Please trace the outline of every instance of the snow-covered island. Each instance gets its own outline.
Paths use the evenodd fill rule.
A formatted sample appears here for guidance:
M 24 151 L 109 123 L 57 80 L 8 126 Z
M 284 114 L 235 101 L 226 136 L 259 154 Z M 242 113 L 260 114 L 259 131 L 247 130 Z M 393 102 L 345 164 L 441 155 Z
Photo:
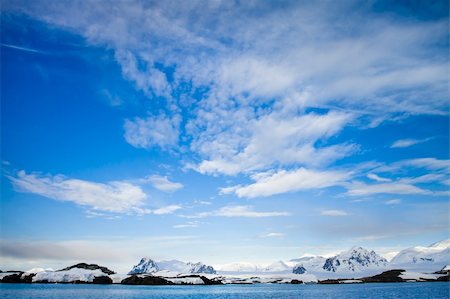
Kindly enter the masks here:
M 0 282 L 5 283 L 82 283 L 105 284 L 150 285 L 187 285 L 240 284 L 269 283 L 289 283 L 293 284 L 306 283 L 332 284 L 345 283 L 401 282 L 422 281 L 450 281 L 450 239 L 438 242 L 426 247 L 419 246 L 406 249 L 401 251 L 389 261 L 375 252 L 359 247 L 353 247 L 332 257 L 307 256 L 286 261 L 278 261 L 268 265 L 258 265 L 246 262 L 240 262 L 223 265 L 216 268 L 199 262 L 194 263 L 175 260 L 156 261 L 148 257 L 143 258 L 125 274 L 118 274 L 108 268 L 93 264 L 80 263 L 57 271 L 51 269 L 35 268 L 28 271 L 12 271 L 0 272 Z

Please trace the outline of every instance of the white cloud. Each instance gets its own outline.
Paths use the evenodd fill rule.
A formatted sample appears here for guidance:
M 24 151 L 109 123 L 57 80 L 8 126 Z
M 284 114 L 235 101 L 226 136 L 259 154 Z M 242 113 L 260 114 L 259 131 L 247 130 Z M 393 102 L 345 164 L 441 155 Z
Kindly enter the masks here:
M 183 208 L 179 205 L 169 205 L 167 206 L 166 206 L 153 210 L 152 211 L 153 214 L 160 215 L 171 214 L 180 209 L 182 209 Z
M 191 221 L 183 224 L 173 225 L 172 227 L 177 229 L 184 228 L 195 228 L 199 226 L 199 222 L 197 221 Z
M 423 189 L 410 184 L 400 182 L 396 182 L 376 184 L 372 184 L 370 185 L 359 182 L 353 182 L 346 186 L 348 190 L 347 194 L 354 196 L 365 196 L 375 194 L 398 194 L 402 195 L 411 194 L 432 194 L 432 192 L 428 190 Z
M 266 233 L 259 236 L 262 238 L 281 238 L 285 236 L 285 234 L 283 233 L 273 232 L 269 232 L 271 233 Z
M 248 206 L 225 206 L 227 207 L 223 207 L 214 213 L 212 214 L 216 216 L 231 217 L 248 217 L 253 218 L 268 217 L 289 216 L 290 214 L 286 212 L 263 212 L 253 211 L 252 207 Z
M 183 184 L 175 182 L 171 182 L 166 176 L 152 175 L 147 178 L 147 181 L 151 183 L 156 189 L 166 192 L 173 192 L 183 188 Z
M 125 120 L 124 127 L 125 132 L 124 134 L 125 140 L 131 145 L 138 148 L 143 148 L 147 149 L 156 146 L 164 148 L 174 146 L 178 143 L 179 133 L 179 120 L 177 117 L 169 118 L 162 116 L 154 117 L 150 116 L 146 118 L 140 118 L 138 117 L 133 120 Z
M 47 53 L 42 51 L 31 48 L 8 44 L 0 43 L 1 46 L 9 48 L 18 50 L 27 52 L 43 54 L 47 54 Z
M 425 142 L 429 140 L 430 139 L 417 140 L 419 139 L 402 139 L 395 141 L 391 146 L 391 148 L 402 148 L 409 147 L 413 145 Z
M 226 206 L 214 211 L 198 213 L 194 215 L 183 215 L 180 217 L 189 218 L 203 218 L 211 216 L 228 217 L 239 217 L 256 218 L 271 217 L 290 216 L 290 213 L 286 212 L 268 212 L 254 211 L 252 206 L 234 205 L 236 206 Z
M 319 213 L 323 216 L 330 216 L 335 217 L 346 216 L 350 215 L 346 212 L 341 210 L 324 210 Z
M 373 173 L 370 173 L 366 176 L 369 178 L 378 182 L 388 182 L 392 180 L 390 179 L 381 177 Z
M 157 96 L 161 96 L 170 97 L 171 87 L 167 81 L 166 75 L 155 67 L 151 66 L 149 62 L 147 62 L 147 66 L 145 70 L 141 70 L 138 65 L 139 63 L 133 53 L 129 51 L 125 50 L 117 50 L 115 56 L 117 60 L 122 67 L 122 72 L 123 76 L 131 81 L 135 82 L 136 87 L 141 90 L 147 93 L 151 92 Z
M 401 200 L 399 199 L 393 199 L 386 201 L 385 204 L 388 205 L 396 205 L 401 203 Z
M 23 170 L 18 172 L 16 176 L 10 176 L 8 177 L 18 191 L 37 194 L 52 199 L 71 202 L 97 210 L 120 213 L 146 213 L 147 211 L 143 206 L 147 197 L 140 187 L 123 181 L 115 181 L 104 183 L 99 183 L 76 179 L 67 178 L 61 175 L 54 176 L 37 173 L 28 174 Z
M 241 119 L 230 116 L 230 130 L 217 132 L 209 130 L 197 132 L 199 137 L 193 145 L 193 149 L 200 152 L 206 158 L 196 167 L 200 173 L 221 173 L 232 175 L 239 173 L 265 169 L 275 164 L 288 165 L 300 165 L 318 166 L 330 163 L 349 154 L 355 150 L 357 146 L 350 144 L 340 144 L 318 147 L 314 144 L 319 140 L 328 138 L 339 133 L 341 129 L 353 119 L 353 115 L 347 113 L 331 112 L 322 115 L 314 113 L 310 113 L 299 116 L 285 114 L 281 112 L 273 112 L 265 116 L 255 119 Z M 214 139 L 209 135 L 214 132 Z M 243 122 L 249 122 L 245 126 Z
M 107 7 L 101 2 L 93 0 L 77 2 L 40 1 L 36 3 L 14 1 L 5 5 L 4 10 L 16 10 L 83 36 L 88 44 L 112 50 L 125 78 L 131 81 L 150 98 L 161 97 L 167 100 L 166 115 L 125 121 L 125 139 L 133 146 L 143 148 L 158 146 L 165 148 L 175 147 L 181 138 L 185 136 L 190 150 L 198 157 L 196 168 L 200 173 L 233 175 L 243 172 L 263 171 L 275 165 L 279 167 L 323 166 L 353 153 L 357 147 L 352 144 L 337 144 L 329 141 L 346 127 L 363 120 L 372 126 L 399 114 L 447 114 L 447 53 L 435 45 L 447 37 L 447 21 L 406 21 L 372 11 L 372 4 L 349 1 L 335 1 L 332 6 L 324 2 L 297 2 L 284 6 L 251 2 L 233 3 L 229 2 L 163 1 L 148 3 L 137 1 L 115 2 Z M 179 114 L 180 107 L 189 111 L 187 119 L 172 119 Z M 173 68 L 173 80 L 169 80 L 162 69 Z M 320 114 L 311 113 L 309 108 L 320 108 L 327 112 Z M 183 83 L 189 83 L 193 90 L 185 91 Z M 195 91 L 207 90 L 199 97 L 194 97 Z M 353 13 L 347 18 L 342 18 L 350 9 Z
M 431 170 L 442 171 L 450 172 L 450 160 L 442 160 L 434 158 L 416 158 L 418 159 L 413 159 L 405 160 L 395 163 L 394 162 L 394 166 L 403 167 L 408 166 L 412 167 L 423 168 Z
M 326 188 L 329 187 L 343 184 L 346 180 L 350 178 L 350 173 L 341 171 L 323 171 L 309 170 L 304 168 L 300 168 L 296 170 L 290 171 L 281 170 L 275 173 L 261 176 L 254 176 L 255 183 L 244 186 L 239 186 L 233 189 L 227 189 L 227 191 L 231 190 L 239 197 L 246 197 L 248 198 L 269 196 L 282 193 L 302 190 Z

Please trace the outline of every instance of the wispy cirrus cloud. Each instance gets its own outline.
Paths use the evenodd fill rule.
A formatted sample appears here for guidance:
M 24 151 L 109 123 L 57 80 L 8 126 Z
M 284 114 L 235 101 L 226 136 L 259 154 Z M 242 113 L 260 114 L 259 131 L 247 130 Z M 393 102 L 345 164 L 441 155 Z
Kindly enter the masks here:
M 4 47 L 13 49 L 28 52 L 41 54 L 45 54 L 47 53 L 33 48 L 21 46 L 9 44 L 1 43 L 0 44 L 3 48 Z
M 343 171 L 317 171 L 304 168 L 298 168 L 300 169 L 289 171 L 281 170 L 274 173 L 264 173 L 253 176 L 254 183 L 244 186 L 238 186 L 228 187 L 221 189 L 221 193 L 233 193 L 240 197 L 245 197 L 249 198 L 270 196 L 283 193 L 303 190 L 320 189 L 344 184 L 342 183 L 351 178 L 351 173 Z
M 343 216 L 347 216 L 350 214 L 342 210 L 324 210 L 320 212 L 320 215 L 324 216 L 339 217 Z
M 177 229 L 188 228 L 195 228 L 199 226 L 200 224 L 200 222 L 198 221 L 189 221 L 189 222 L 181 224 L 173 225 L 172 227 Z
M 277 217 L 289 216 L 292 215 L 288 212 L 271 211 L 269 212 L 259 211 L 255 211 L 252 206 L 236 205 L 232 205 L 228 206 L 225 206 L 217 210 L 207 212 L 203 212 L 192 215 L 181 215 L 181 217 L 186 218 L 203 218 L 212 216 L 233 218 L 235 217 L 254 218 Z
M 127 142 L 134 147 L 147 149 L 156 146 L 163 148 L 169 148 L 178 144 L 179 132 L 178 125 L 179 119 L 166 117 L 161 115 L 161 116 L 154 117 L 150 116 L 146 118 L 141 118 L 137 117 L 133 120 L 125 119 L 124 130 L 125 130 L 124 137 Z
M 385 204 L 388 205 L 396 205 L 401 203 L 402 202 L 401 199 L 393 199 L 385 201 Z
M 167 176 L 153 175 L 152 175 L 147 178 L 144 180 L 149 182 L 157 189 L 166 192 L 173 192 L 179 190 L 184 187 L 183 184 L 177 182 L 173 182 L 169 180 Z
M 378 182 L 388 182 L 392 180 L 388 178 L 379 177 L 381 176 L 378 175 L 373 173 L 369 173 L 368 175 L 367 173 L 367 177 Z
M 160 215 L 171 214 L 178 210 L 182 209 L 182 206 L 178 205 L 170 205 L 162 207 L 161 207 L 157 209 L 153 210 L 152 211 L 153 214 Z
M 36 194 L 52 199 L 62 201 L 67 201 L 96 210 L 109 212 L 122 213 L 136 213 L 140 214 L 149 212 L 144 207 L 147 197 L 143 190 L 138 186 L 124 181 L 113 181 L 105 183 L 100 183 L 77 179 L 68 178 L 62 175 L 55 176 L 38 173 L 32 173 L 28 174 L 22 170 L 13 175 L 9 175 L 8 177 L 18 191 Z
M 281 238 L 285 236 L 285 234 L 284 233 L 274 232 L 268 232 L 270 233 L 265 233 L 260 235 L 259 237 L 262 238 Z
M 422 143 L 427 141 L 431 139 L 429 138 L 425 138 L 427 139 L 401 139 L 394 142 L 391 146 L 391 148 L 404 148 L 412 146 L 416 144 Z
M 373 127 L 394 115 L 447 114 L 447 54 L 438 45 L 447 35 L 447 21 L 443 19 L 428 21 L 391 18 L 373 9 L 373 4 L 355 1 L 335 2 L 332 10 L 326 2 L 262 3 L 257 2 L 232 4 L 226 2 L 208 3 L 192 1 L 183 3 L 168 1 L 145 4 L 139 1 L 117 2 L 106 7 L 99 0 L 69 3 L 12 1 L 5 4 L 5 10 L 24 13 L 55 26 L 80 34 L 89 45 L 111 49 L 125 79 L 131 82 L 149 98 L 163 98 L 166 104 L 157 115 L 125 120 L 125 141 L 138 148 L 160 147 L 167 150 L 180 148 L 179 140 L 183 140 L 194 157 L 190 164 L 200 173 L 233 175 L 267 170 L 275 165 L 286 169 L 323 166 L 356 152 L 358 145 L 331 141 L 348 126 L 361 126 L 362 119 Z M 350 9 L 352 18 L 342 18 Z M 236 22 L 223 22 L 231 18 Z
M 432 193 L 431 191 L 420 188 L 411 184 L 404 183 L 400 182 L 382 183 L 376 184 L 367 184 L 360 182 L 354 182 L 346 186 L 348 190 L 347 194 L 354 196 L 365 196 L 375 194 L 398 194 L 402 195 L 413 194 L 420 194 L 431 195 Z

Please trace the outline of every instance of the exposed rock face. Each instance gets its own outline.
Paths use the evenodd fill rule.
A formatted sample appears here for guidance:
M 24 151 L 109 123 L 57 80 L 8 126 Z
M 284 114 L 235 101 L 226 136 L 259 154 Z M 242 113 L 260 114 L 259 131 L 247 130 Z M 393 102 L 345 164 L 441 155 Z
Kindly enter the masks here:
M 292 273 L 297 274 L 302 274 L 306 273 L 306 269 L 304 268 L 302 264 L 297 264 L 299 265 L 294 266 Z
M 59 271 L 66 271 L 75 268 L 90 270 L 95 270 L 99 269 L 100 270 L 104 273 L 109 275 L 114 274 L 115 274 L 115 272 L 105 267 L 100 266 L 96 264 L 92 264 L 81 263 L 68 267 L 65 268 L 57 271 L 61 272 Z
M 190 267 L 190 273 L 199 273 L 212 274 L 216 274 L 216 273 L 215 269 L 211 266 L 208 266 L 200 262 L 196 263 L 190 263 L 190 262 L 186 264 Z
M 157 272 L 160 270 L 158 266 L 155 261 L 147 257 L 143 257 L 137 265 L 136 264 L 128 274 L 130 275 L 139 274 L 152 273 Z
M 22 283 L 24 282 L 21 277 L 23 272 L 19 273 L 10 273 L 12 274 L 4 277 L 3 278 L 1 282 L 4 283 Z
M 4 279 L 0 279 L 0 282 L 7 283 L 30 283 L 32 282 L 32 278 L 37 274 L 33 273 L 26 275 L 28 273 L 23 272 L 19 271 L 21 272 L 11 272 L 11 275 L 7 275 L 2 278 Z
M 92 283 L 95 284 L 112 284 L 113 282 L 111 278 L 107 276 L 97 276 L 96 278 L 95 276 Z
M 444 281 L 449 282 L 450 280 L 450 275 L 449 273 L 444 276 L 440 276 L 442 277 L 437 278 L 437 281 Z
M 121 284 L 130 285 L 173 285 L 173 283 L 163 278 L 155 276 L 147 275 L 149 276 L 142 276 L 142 277 L 135 275 L 133 275 L 121 281 Z
M 380 274 L 370 277 L 361 278 L 361 280 L 368 283 L 381 282 L 405 282 L 405 280 L 399 276 L 406 270 L 399 269 L 395 269 L 397 270 L 391 270 L 383 272 Z

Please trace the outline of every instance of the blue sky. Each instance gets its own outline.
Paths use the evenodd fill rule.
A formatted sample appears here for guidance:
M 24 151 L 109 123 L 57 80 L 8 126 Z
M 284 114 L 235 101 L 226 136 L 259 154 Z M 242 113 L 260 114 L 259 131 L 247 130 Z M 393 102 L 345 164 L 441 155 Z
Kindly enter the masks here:
M 387 254 L 409 246 L 424 245 L 449 237 L 449 207 L 448 6 L 447 1 L 399 1 L 352 1 L 303 3 L 295 1 L 241 3 L 231 1 L 147 2 L 133 1 L 108 3 L 100 1 L 4 1 L 1 13 L 1 185 L 1 264 L 2 268 L 60 267 L 81 260 L 109 265 L 124 272 L 144 254 L 158 259 L 173 258 L 219 264 L 237 261 L 268 262 L 291 259 L 308 253 L 331 254 L 358 244 Z

